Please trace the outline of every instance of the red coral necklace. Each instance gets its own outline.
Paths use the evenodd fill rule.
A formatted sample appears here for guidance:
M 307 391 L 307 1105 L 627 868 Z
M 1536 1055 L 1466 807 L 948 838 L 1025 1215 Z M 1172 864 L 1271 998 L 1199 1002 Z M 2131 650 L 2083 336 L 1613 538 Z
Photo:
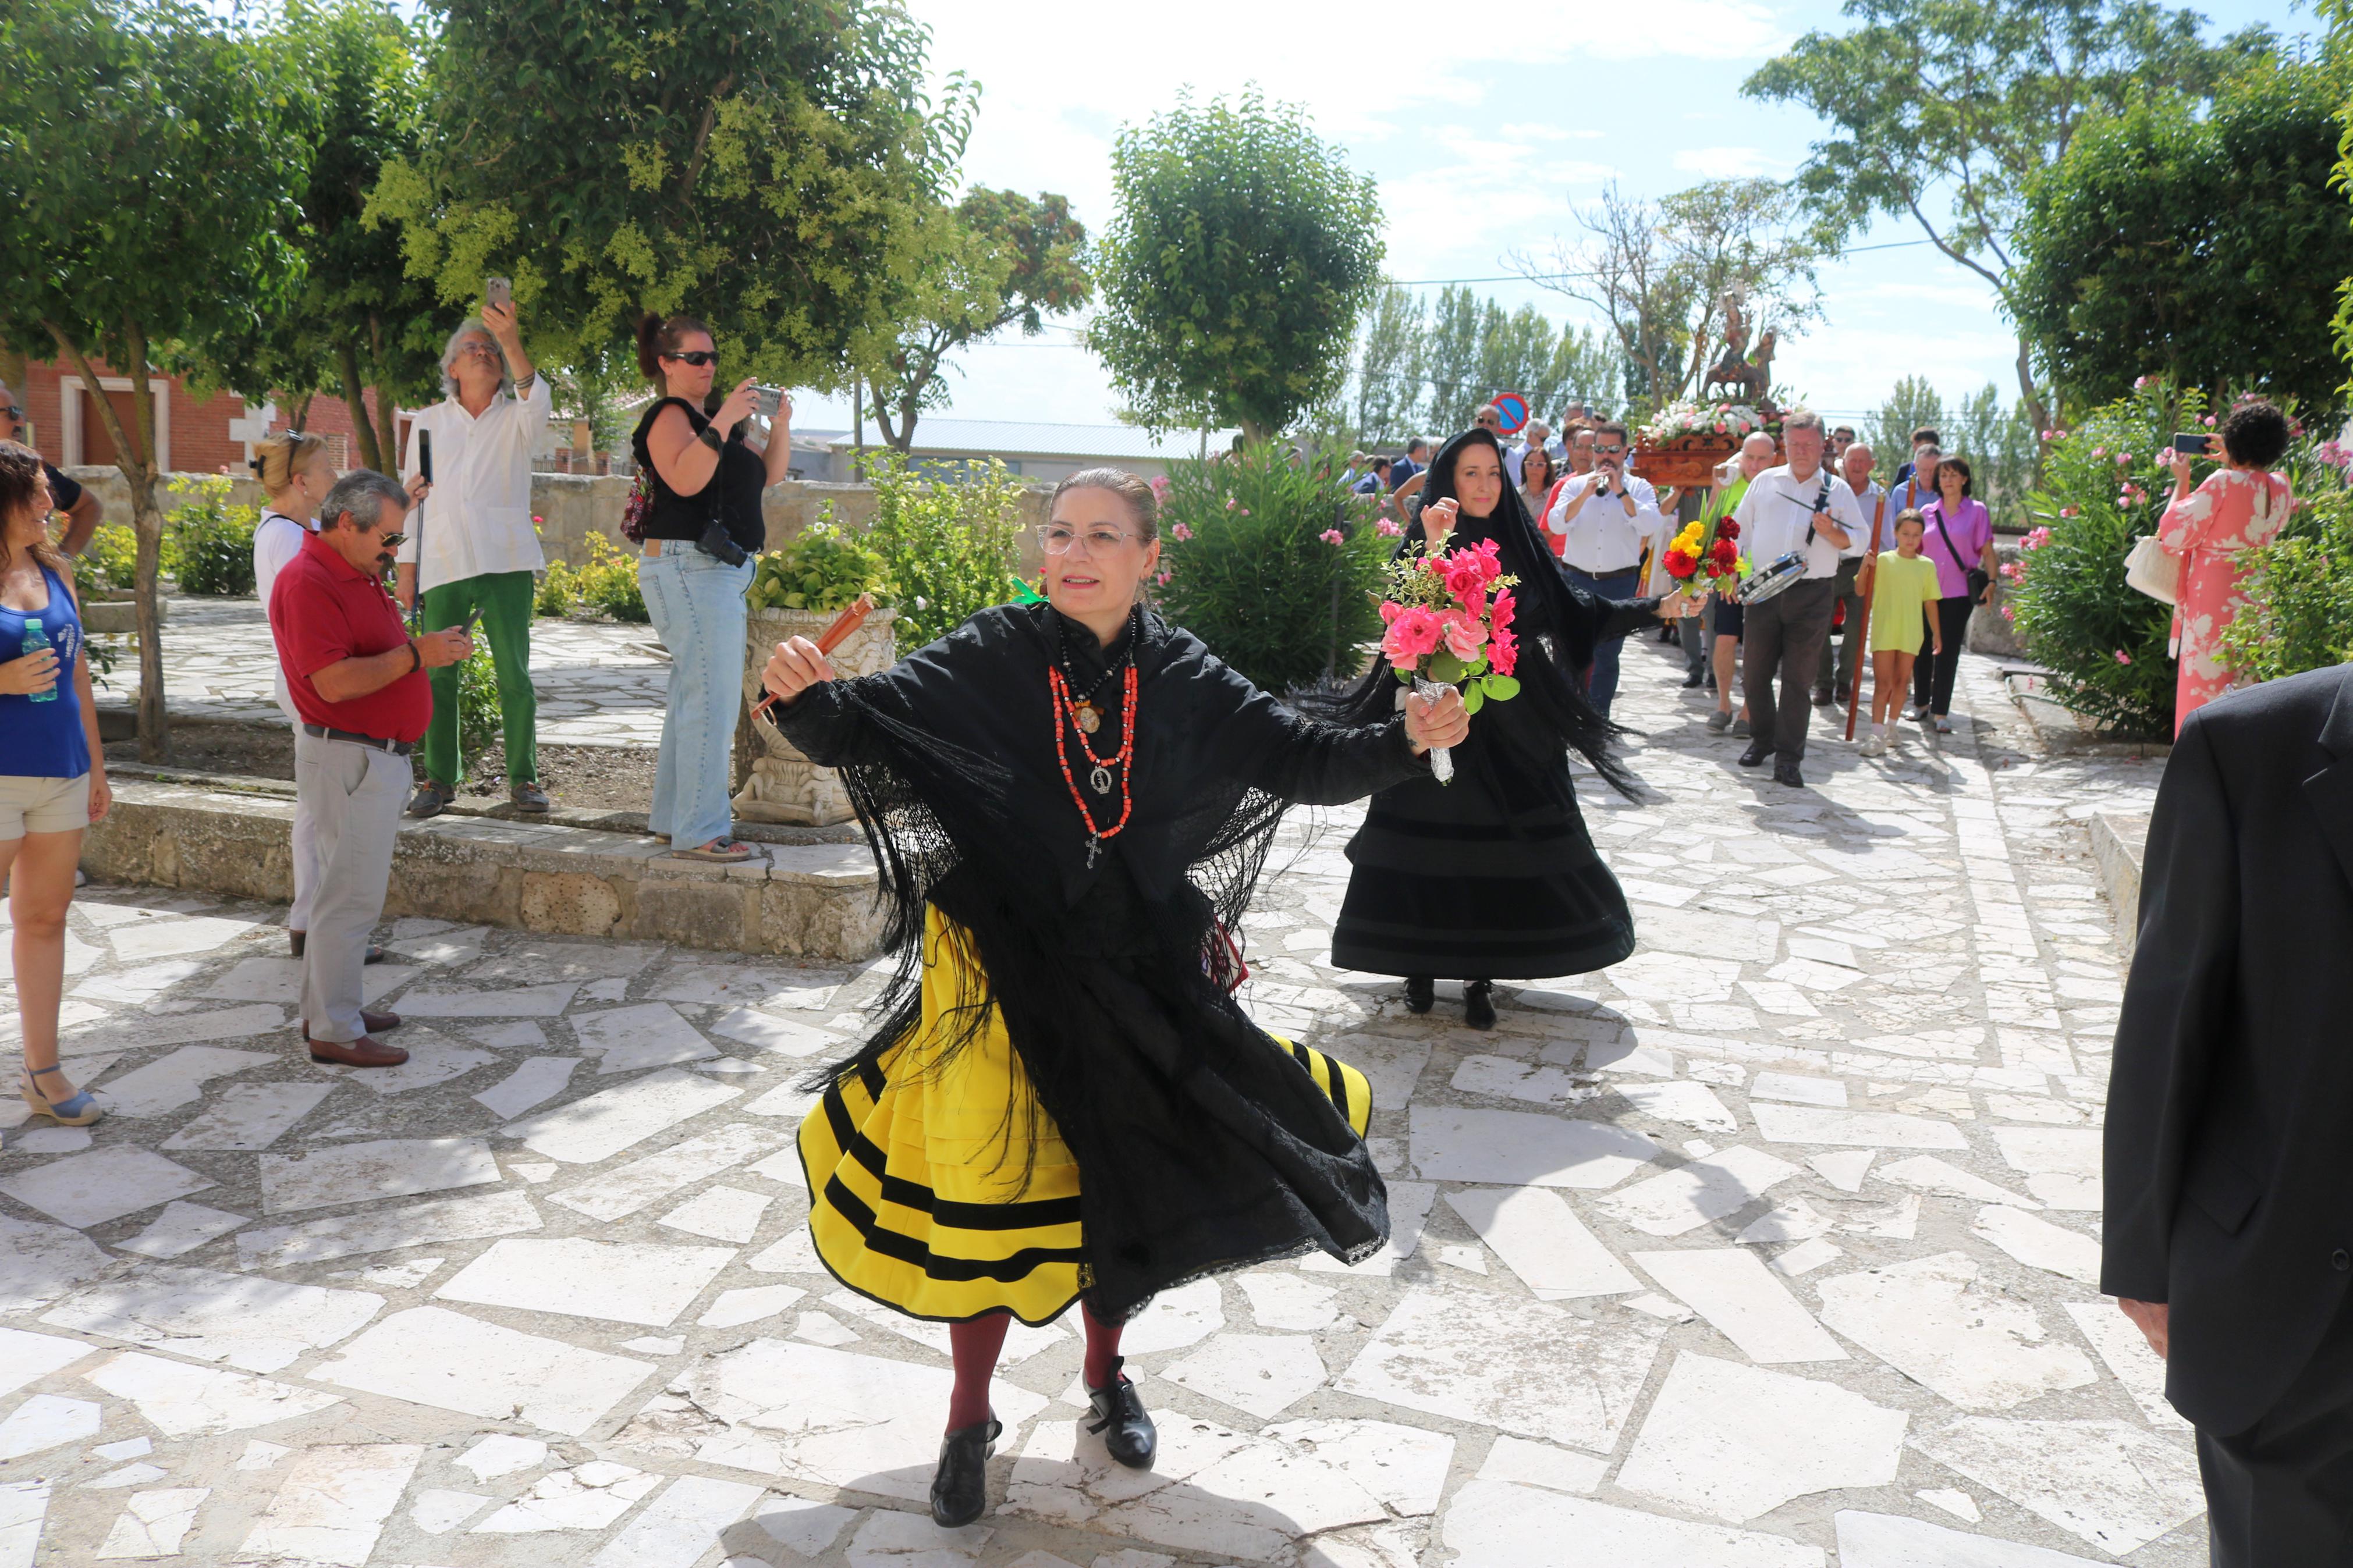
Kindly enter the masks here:
M 1060 668 L 1049 665 L 1049 693 L 1054 709 L 1057 759 L 1069 791 L 1086 826 L 1089 834 L 1087 867 L 1093 868 L 1104 843 L 1123 831 L 1133 815 L 1132 772 L 1138 687 L 1137 670 L 1131 660 L 1124 672 L 1121 739 L 1116 752 L 1103 757 L 1093 752 L 1085 725 Z M 1111 794 L 1115 768 L 1122 808 L 1117 820 L 1106 827 L 1101 826 L 1075 781 L 1068 756 L 1068 741 L 1074 733 L 1083 757 L 1092 765 L 1088 784 L 1098 796 Z

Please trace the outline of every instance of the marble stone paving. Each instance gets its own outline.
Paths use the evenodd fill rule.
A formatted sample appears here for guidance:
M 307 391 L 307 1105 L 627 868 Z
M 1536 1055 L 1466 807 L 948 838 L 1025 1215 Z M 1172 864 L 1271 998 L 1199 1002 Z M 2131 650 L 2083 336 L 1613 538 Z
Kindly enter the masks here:
M 855 1033 L 872 975 L 403 920 L 383 931 L 396 956 L 371 975 L 417 1058 L 396 1075 L 319 1068 L 297 1053 L 277 909 L 133 888 L 87 889 L 71 920 L 68 1060 L 116 1110 L 90 1132 L 0 1122 L 0 1568 L 126 1561 L 442 1568 L 1159 1567 L 1175 1564 L 1976 1568 L 2203 1562 L 2201 1508 L 2189 1436 L 2162 1401 L 2160 1366 L 2095 1289 L 2100 1109 L 2121 973 L 2080 820 L 2102 804 L 2146 805 L 2157 763 L 2037 760 L 2005 749 L 1991 666 L 1968 666 L 1962 734 L 1873 763 L 1819 741 L 1800 795 L 1738 770 L 1665 647 L 1631 646 L 1621 716 L 1638 726 L 1641 801 L 1587 795 L 1596 836 L 1636 901 L 1642 950 L 1614 971 L 1506 990 L 1493 1033 L 1461 1028 L 1454 986 L 1426 1019 L 1404 1013 L 1396 984 L 1326 967 L 1353 811 L 1298 815 L 1246 930 L 1255 1016 L 1362 1065 L 1375 1086 L 1374 1153 L 1389 1180 L 1393 1242 L 1355 1269 L 1316 1257 L 1168 1292 L 1130 1329 L 1132 1365 L 1163 1434 L 1155 1472 L 1121 1471 L 1084 1429 L 1078 1337 L 1066 1323 L 1013 1332 L 996 1402 L 1007 1425 L 982 1524 L 943 1534 L 923 1510 L 950 1380 L 944 1330 L 879 1310 L 817 1267 L 793 1139 L 807 1065 Z
M 670 664 L 651 626 L 595 621 L 543 618 L 533 622 L 532 676 L 539 699 L 539 740 L 545 744 L 658 746 Z M 272 695 L 276 658 L 263 607 L 252 599 L 174 598 L 163 631 L 167 702 L 174 716 L 284 724 Z M 138 669 L 127 652 L 101 701 L 135 701 Z

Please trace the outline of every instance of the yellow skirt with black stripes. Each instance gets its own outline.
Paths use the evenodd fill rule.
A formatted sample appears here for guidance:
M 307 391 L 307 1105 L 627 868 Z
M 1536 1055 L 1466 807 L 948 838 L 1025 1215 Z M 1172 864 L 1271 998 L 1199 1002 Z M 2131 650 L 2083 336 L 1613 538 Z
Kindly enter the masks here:
M 1005 1310 L 1033 1326 L 1059 1317 L 1080 1295 L 1085 1250 L 1080 1214 L 1080 1170 L 1059 1131 L 1031 1099 L 1022 1064 L 998 1016 L 992 1016 L 985 1032 L 941 1063 L 931 1051 L 942 1018 L 964 994 L 974 960 L 935 908 L 926 917 L 921 1022 L 874 1068 L 830 1088 L 802 1122 L 797 1143 L 811 1194 L 810 1228 L 816 1250 L 832 1274 L 858 1292 L 923 1320 L 961 1321 Z M 1369 1090 L 1364 1074 L 1324 1053 L 1278 1039 L 1362 1137 L 1369 1121 Z

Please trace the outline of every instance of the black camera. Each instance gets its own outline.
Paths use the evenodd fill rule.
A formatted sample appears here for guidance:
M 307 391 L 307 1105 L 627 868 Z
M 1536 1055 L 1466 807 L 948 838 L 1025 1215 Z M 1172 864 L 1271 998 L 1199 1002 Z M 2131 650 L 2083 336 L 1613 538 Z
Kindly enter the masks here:
M 748 558 L 747 552 L 732 539 L 723 523 L 715 519 L 708 523 L 697 544 L 699 550 L 730 566 L 741 566 Z

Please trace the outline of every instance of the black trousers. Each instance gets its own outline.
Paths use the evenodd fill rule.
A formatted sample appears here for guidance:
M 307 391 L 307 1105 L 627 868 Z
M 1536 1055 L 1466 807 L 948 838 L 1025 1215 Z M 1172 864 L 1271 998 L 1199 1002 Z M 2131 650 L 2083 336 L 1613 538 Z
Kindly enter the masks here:
M 1936 610 L 1942 633 L 1943 653 L 1932 655 L 1927 646 L 1924 646 L 1916 658 L 1914 675 L 1915 703 L 1939 716 L 1948 714 L 1959 661 L 1975 601 L 1965 595 L 1939 599 Z
M 1768 743 L 1779 757 L 1793 763 L 1804 757 L 1814 677 L 1825 652 L 1835 591 L 1832 578 L 1808 579 L 1764 602 L 1745 607 L 1743 690 L 1756 740 Z M 1781 677 L 1778 704 L 1773 679 Z
M 2198 1430 L 2197 1445 L 2209 1511 L 2211 1562 L 2214 1568 L 2343 1568 L 2353 1563 L 2353 1295 L 2310 1362 L 2276 1405 L 2246 1432 L 2226 1437 Z
M 1847 700 L 1857 678 L 1858 658 L 1867 672 L 1870 662 L 1860 636 L 1863 603 L 1858 589 L 1859 560 L 1843 560 L 1835 576 L 1833 615 L 1841 603 L 1846 607 L 1843 628 L 1832 634 L 1832 653 L 1826 653 L 1817 670 L 1813 689 L 1818 697 L 1834 696 L 1841 702 Z

